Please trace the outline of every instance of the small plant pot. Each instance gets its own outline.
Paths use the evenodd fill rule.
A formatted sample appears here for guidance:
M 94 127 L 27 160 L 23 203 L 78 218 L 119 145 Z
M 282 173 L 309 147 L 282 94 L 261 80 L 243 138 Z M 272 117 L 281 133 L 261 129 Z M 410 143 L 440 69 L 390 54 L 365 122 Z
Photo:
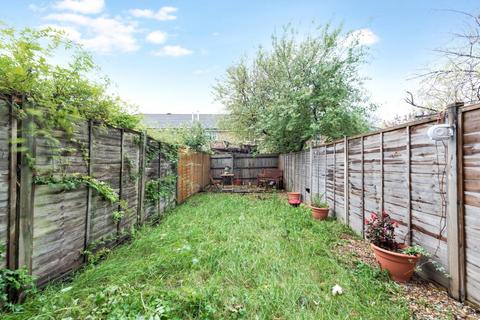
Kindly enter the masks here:
M 236 179 L 234 179 L 234 185 L 239 186 L 243 185 L 242 184 L 242 180 L 238 178 Z
M 298 207 L 301 203 L 301 201 L 299 200 L 289 200 L 289 204 L 294 207 Z
M 330 208 L 320 208 L 312 206 L 311 205 L 311 210 L 312 218 L 316 219 L 317 220 L 324 220 L 328 217 L 329 209 Z
M 411 279 L 417 262 L 420 257 L 419 255 L 415 256 L 394 252 L 381 248 L 371 243 L 371 246 L 374 252 L 376 258 L 382 270 L 387 270 L 394 281 L 402 283 L 407 282 Z M 406 247 L 404 244 L 402 247 L 402 249 Z
M 289 203 L 292 201 L 301 201 L 301 193 L 297 192 L 287 192 L 288 199 Z

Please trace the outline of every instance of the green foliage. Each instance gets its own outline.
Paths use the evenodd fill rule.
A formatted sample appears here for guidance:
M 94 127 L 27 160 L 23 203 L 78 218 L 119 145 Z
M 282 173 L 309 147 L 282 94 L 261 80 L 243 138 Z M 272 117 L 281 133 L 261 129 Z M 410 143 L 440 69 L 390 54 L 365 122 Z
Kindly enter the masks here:
M 374 108 L 365 95 L 359 70 L 365 60 L 366 53 L 353 34 L 343 35 L 340 28 L 333 29 L 327 25 L 308 35 L 301 35 L 290 27 L 286 27 L 281 35 L 273 35 L 270 52 L 260 47 L 251 63 L 242 60 L 227 70 L 225 78 L 219 81 L 214 89 L 217 101 L 223 104 L 229 113 L 224 122 L 244 139 L 258 142 L 261 151 L 282 152 L 297 151 L 302 149 L 308 140 L 320 138 L 331 140 L 367 131 L 369 127 L 369 114 Z
M 161 157 L 166 161 L 175 167 L 178 162 L 178 156 L 179 158 L 178 150 L 178 146 L 174 145 L 166 144 L 162 144 L 161 146 L 160 153 Z
M 42 293 L 27 301 L 22 312 L 2 315 L 7 319 L 228 319 L 384 319 L 386 314 L 393 319 L 411 319 L 407 305 L 401 300 L 398 286 L 376 269 L 360 264 L 352 267 L 350 256 L 347 264 L 337 261 L 343 254 L 335 247 L 345 235 L 347 228 L 332 220 L 319 224 L 311 220 L 309 209 L 289 207 L 282 198 L 275 196 L 247 196 L 206 193 L 192 197 L 166 217 L 160 225 L 141 228 L 133 241 L 111 252 L 104 261 L 81 272 L 70 283 L 59 283 L 46 288 Z M 336 283 L 343 288 L 343 295 L 332 296 L 331 289 Z
M 427 264 L 431 264 L 436 271 L 443 274 L 445 277 L 449 278 L 450 276 L 448 272 L 444 266 L 437 261 L 432 258 L 432 254 L 422 247 L 418 245 L 413 245 L 401 250 L 402 253 L 409 255 L 421 256 L 423 258 L 424 262 L 421 264 L 417 265 L 416 270 L 420 271 L 422 267 Z
M 415 246 L 410 246 L 406 248 L 401 250 L 402 253 L 409 255 L 414 255 L 412 256 L 420 255 L 424 257 L 431 257 L 431 254 L 422 247 L 417 245 L 413 245 Z
M 96 67 L 90 55 L 65 37 L 63 33 L 50 28 L 38 29 L 26 28 L 20 31 L 0 26 L 0 95 L 12 97 L 18 119 L 29 116 L 35 118 L 35 123 L 24 129 L 36 136 L 45 138 L 53 144 L 59 141 L 52 135 L 53 129 L 61 129 L 70 137 L 76 124 L 80 120 L 95 120 L 117 127 L 133 129 L 139 126 L 139 118 L 133 114 L 134 109 L 116 96 L 109 94 L 110 81 L 104 77 L 98 76 Z M 60 57 L 68 61 L 61 65 L 56 65 L 49 62 Z
M 82 184 L 93 189 L 104 199 L 111 203 L 115 203 L 120 201 L 119 196 L 110 185 L 105 182 L 96 179 L 87 175 L 75 174 L 69 175 L 63 175 L 59 177 L 51 175 L 38 175 L 34 177 L 34 183 L 38 185 L 47 185 L 51 186 L 60 187 L 66 190 L 73 190 L 79 188 Z M 123 206 L 125 206 L 124 202 L 119 203 Z
M 150 134 L 154 137 L 159 140 L 178 147 L 185 147 L 195 151 L 206 152 L 210 152 L 210 144 L 211 140 L 210 136 L 200 122 L 195 122 L 189 126 L 186 125 L 179 128 L 169 128 L 158 130 L 151 130 Z
M 178 163 L 178 146 L 165 143 L 160 144 L 156 143 L 154 144 L 147 144 L 146 151 L 146 164 L 150 163 L 154 160 L 161 158 L 169 163 L 174 166 Z
M 183 144 L 188 148 L 197 151 L 202 151 L 206 152 L 210 150 L 210 144 L 211 140 L 205 129 L 203 127 L 199 122 L 196 122 L 190 127 L 182 133 Z
M 16 270 L 12 270 L 2 267 L 0 270 L 0 309 L 4 309 L 10 311 L 21 311 L 21 306 L 17 305 L 15 300 L 12 301 L 9 296 L 9 292 L 14 296 L 18 295 L 21 292 L 26 295 L 30 295 L 36 292 L 34 277 L 30 275 L 27 268 L 23 267 Z M 5 247 L 0 247 L 0 256 L 4 256 L 5 251 Z
M 114 223 L 117 223 L 121 221 L 121 220 L 125 215 L 126 214 L 125 211 L 121 210 L 117 210 L 112 213 L 112 219 Z
M 311 201 L 311 205 L 314 207 L 319 208 L 328 208 L 329 206 L 328 201 L 327 203 L 324 199 L 323 201 L 323 195 L 321 195 L 321 196 L 317 194 L 318 195 L 313 196 Z
M 98 250 L 94 253 L 93 252 L 89 250 L 84 250 L 83 254 L 86 258 L 87 263 L 91 265 L 94 265 L 105 259 L 111 252 L 112 250 L 109 248 L 105 247 Z
M 125 169 L 128 173 L 128 177 L 130 181 L 135 181 L 139 178 L 140 172 L 136 172 L 133 170 L 134 166 L 134 162 L 133 161 L 128 155 L 129 154 L 125 154 L 124 157 L 124 161 Z
M 156 179 L 148 181 L 145 186 L 145 200 L 151 204 L 157 204 L 160 200 L 169 199 L 175 195 L 176 189 L 176 184 L 177 176 L 173 174 L 170 174 L 163 177 Z

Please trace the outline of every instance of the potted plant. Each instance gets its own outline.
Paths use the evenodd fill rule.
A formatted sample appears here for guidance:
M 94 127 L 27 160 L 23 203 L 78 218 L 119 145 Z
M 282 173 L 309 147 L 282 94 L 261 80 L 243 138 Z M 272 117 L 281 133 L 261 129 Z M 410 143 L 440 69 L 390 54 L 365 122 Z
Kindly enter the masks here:
M 311 207 L 312 217 L 317 220 L 323 220 L 327 218 L 328 216 L 329 210 L 329 206 L 327 202 L 323 200 L 323 196 L 316 195 L 312 197 L 311 202 Z
M 422 247 L 416 246 L 409 247 L 404 244 L 398 243 L 395 239 L 395 228 L 398 227 L 398 222 L 394 220 L 384 211 L 380 219 L 375 213 L 372 213 L 370 219 L 366 219 L 365 223 L 367 227 L 366 234 L 366 238 L 371 241 L 371 246 L 374 252 L 376 259 L 382 270 L 387 270 L 392 278 L 398 282 L 408 282 L 411 278 L 418 260 L 425 251 Z
M 301 202 L 301 193 L 297 192 L 287 192 L 288 199 L 289 203 L 296 202 Z
M 294 200 L 289 200 L 289 204 L 294 207 L 298 207 L 301 203 L 301 201 L 297 199 L 292 199 Z

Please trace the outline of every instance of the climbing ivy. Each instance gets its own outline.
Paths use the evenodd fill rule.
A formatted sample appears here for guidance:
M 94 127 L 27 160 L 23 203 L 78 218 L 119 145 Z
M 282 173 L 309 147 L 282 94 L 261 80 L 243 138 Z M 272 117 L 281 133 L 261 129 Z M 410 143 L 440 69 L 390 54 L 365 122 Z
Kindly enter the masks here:
M 170 174 L 163 177 L 156 179 L 148 181 L 145 186 L 145 198 L 148 203 L 153 204 L 157 204 L 161 200 L 171 198 L 175 194 L 176 190 L 176 184 L 177 176 L 173 174 Z
M 156 159 L 160 157 L 170 163 L 176 165 L 178 161 L 178 146 L 174 145 L 166 144 L 161 143 L 163 144 L 147 145 L 146 152 L 146 163 L 149 163 Z
M 48 175 L 40 175 L 34 176 L 34 183 L 38 185 L 46 185 L 59 187 L 64 189 L 68 191 L 71 190 L 78 189 L 80 186 L 84 185 L 93 189 L 98 192 L 101 197 L 111 203 L 116 203 L 118 202 L 121 208 L 126 208 L 127 204 L 126 201 L 120 201 L 119 195 L 115 191 L 110 185 L 105 182 L 96 179 L 92 177 L 87 175 L 75 174 L 65 174 L 58 177 L 52 174 Z

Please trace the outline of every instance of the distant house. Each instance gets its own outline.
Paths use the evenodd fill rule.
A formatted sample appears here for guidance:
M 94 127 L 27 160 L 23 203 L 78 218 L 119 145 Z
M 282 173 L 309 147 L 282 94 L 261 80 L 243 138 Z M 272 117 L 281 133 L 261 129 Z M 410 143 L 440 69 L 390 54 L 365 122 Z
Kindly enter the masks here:
M 146 127 L 150 129 L 159 129 L 178 128 L 191 125 L 196 122 L 199 122 L 209 135 L 212 141 L 217 141 L 230 140 L 229 131 L 219 129 L 218 122 L 223 115 L 221 114 L 179 114 L 168 113 L 164 114 L 143 114 L 143 122 Z

